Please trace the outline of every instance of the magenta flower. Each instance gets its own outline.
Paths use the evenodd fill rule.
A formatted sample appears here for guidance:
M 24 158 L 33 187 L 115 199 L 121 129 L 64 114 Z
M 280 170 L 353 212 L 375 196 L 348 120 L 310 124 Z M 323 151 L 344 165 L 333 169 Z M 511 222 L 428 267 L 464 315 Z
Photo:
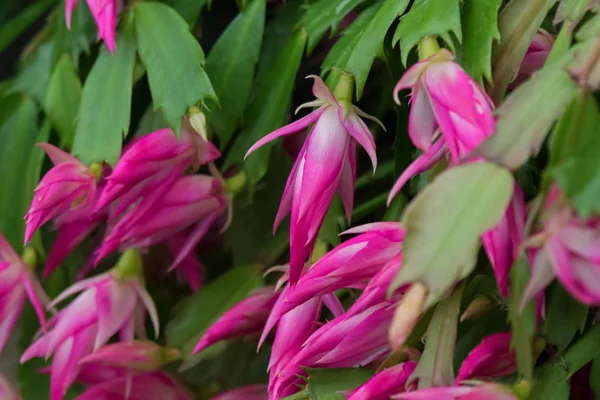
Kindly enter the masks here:
M 25 217 L 26 222 L 25 245 L 29 242 L 36 230 L 50 220 L 72 210 L 89 206 L 94 200 L 96 190 L 95 173 L 76 158 L 52 145 L 45 143 L 41 143 L 37 146 L 42 148 L 52 160 L 54 167 L 47 172 L 37 187 L 30 207 Z
M 190 166 L 197 167 L 217 159 L 221 155 L 213 144 L 203 139 L 193 131 L 186 120 L 182 125 L 179 140 L 170 128 L 160 129 L 133 141 L 125 148 L 121 157 L 109 178 L 106 187 L 102 193 L 95 207 L 96 211 L 100 210 L 113 202 L 122 195 L 131 191 L 137 186 L 137 191 L 141 191 L 147 185 L 154 180 L 163 180 L 174 171 L 182 172 Z
M 175 173 L 160 184 L 160 188 L 144 194 L 141 199 L 132 207 L 111 227 L 96 257 L 96 263 L 111 252 L 119 248 L 146 247 L 167 240 L 173 235 L 187 228 L 193 228 L 186 239 L 172 266 L 176 266 L 187 256 L 206 233 L 213 223 L 223 212 L 229 204 L 229 200 L 220 179 L 202 175 L 189 175 L 180 177 Z M 128 202 L 128 197 L 120 200 Z
M 267 386 L 260 384 L 255 384 L 251 385 L 244 386 L 227 391 L 220 394 L 211 398 L 211 400 L 242 400 L 240 399 L 249 400 L 269 400 Z
M 181 260 L 175 267 L 180 281 L 187 283 L 193 292 L 197 291 L 202 285 L 206 268 L 194 252 L 189 252 L 186 256 L 179 259 Z M 176 259 L 181 252 L 185 250 L 184 246 L 188 236 L 187 232 L 180 232 L 167 239 L 167 244 L 174 260 Z
M 156 332 L 158 336 L 158 321 L 156 309 L 152 300 L 141 282 L 141 259 L 136 251 L 130 250 L 123 255 L 113 270 L 95 277 L 76 283 L 59 295 L 49 306 L 58 303 L 79 292 L 83 292 L 65 308 L 61 310 L 52 322 L 53 326 L 51 330 L 43 335 L 22 354 L 21 363 L 35 357 L 47 357 L 54 355 L 51 370 L 51 400 L 61 400 L 68 388 L 74 381 L 80 368 L 79 363 L 82 359 L 105 344 L 114 335 L 119 333 L 123 341 L 133 341 L 134 333 L 143 330 L 143 308 L 147 308 Z
M 535 35 L 522 61 L 516 78 L 512 83 L 513 87 L 525 81 L 535 72 L 543 67 L 553 46 L 555 40 L 554 36 L 543 29 L 539 29 Z
M 319 295 L 325 295 L 339 289 L 352 287 L 370 279 L 388 264 L 400 265 L 399 256 L 401 252 L 404 232 L 399 223 L 389 222 L 383 222 L 366 225 L 354 228 L 344 233 L 359 233 L 361 234 L 341 244 L 321 258 L 302 275 L 296 285 L 290 287 L 284 292 L 275 305 L 270 315 L 263 334 L 263 339 L 277 322 L 281 316 L 294 308 Z
M 495 122 L 492 114 L 494 105 L 481 88 L 454 60 L 454 55 L 447 50 L 442 49 L 426 60 L 418 63 L 408 69 L 394 89 L 394 98 L 399 104 L 398 91 L 410 88 L 412 92 L 408 131 L 413 144 L 424 152 L 401 175 L 395 183 L 388 198 L 388 204 L 410 178 L 432 167 L 445 156 L 449 156 L 451 165 L 460 164 L 463 158 L 478 146 L 495 131 Z M 506 297 L 508 289 L 508 273 L 518 252 L 518 247 L 525 222 L 525 208 L 522 192 L 515 183 L 513 199 L 504 216 L 497 226 L 482 236 L 483 243 L 497 278 L 500 293 Z
M 508 387 L 500 384 L 490 383 L 485 383 L 473 386 L 462 386 L 436 387 L 414 391 L 399 394 L 391 396 L 392 399 L 403 400 L 494 400 L 518 400 L 518 398 L 512 390 Z
M 7 400 L 21 400 L 21 397 L 19 393 L 2 373 L 0 373 L 0 399 Z
M 376 374 L 365 383 L 349 394 L 348 400 L 388 400 L 391 395 L 404 392 L 408 379 L 412 374 L 416 367 L 416 362 L 410 361 L 391 367 Z M 411 390 L 416 389 L 416 381 L 414 381 Z
M 140 340 L 136 341 L 109 344 L 102 347 L 93 353 L 83 358 L 80 362 L 82 364 L 97 363 L 103 366 L 130 368 L 139 371 L 155 371 L 167 364 L 180 358 L 182 353 L 176 348 L 164 348 L 154 342 L 146 340 Z
M 369 153 L 374 170 L 377 163 L 374 139 L 367 127 L 359 116 L 371 118 L 352 105 L 339 102 L 318 76 L 311 76 L 314 80 L 313 93 L 318 99 L 305 105 L 320 107 L 304 118 L 268 134 L 251 147 L 245 157 L 270 141 L 302 130 L 315 123 L 292 169 L 285 188 L 274 226 L 274 231 L 283 218 L 291 211 L 290 237 L 290 283 L 295 284 L 312 249 L 321 225 L 334 195 L 338 191 L 349 220 L 352 211 L 356 168 L 356 141 Z
M 494 334 L 487 336 L 471 351 L 461 364 L 456 381 L 456 385 L 463 381 L 476 378 L 481 379 L 507 376 L 517 371 L 517 366 L 515 354 L 511 347 L 512 334 L 507 332 Z
M 585 304 L 592 305 L 600 305 L 600 226 L 597 218 L 581 219 L 573 208 L 566 204 L 558 187 L 554 184 L 550 189 L 547 196 L 542 217 L 542 230 L 524 242 L 531 248 L 532 271 L 530 280 L 526 288 L 523 298 L 523 305 L 532 299 L 556 278 L 574 298 Z
M 265 287 L 255 292 L 247 298 L 234 306 L 223 314 L 216 322 L 211 325 L 201 338 L 193 350 L 192 354 L 196 354 L 211 345 L 222 340 L 231 339 L 254 334 L 259 334 L 263 329 L 268 316 L 279 295 L 275 293 L 272 287 Z
M 123 400 L 194 400 L 194 394 L 174 377 L 165 372 L 150 372 L 145 374 L 133 375 L 129 381 L 128 377 L 123 377 L 98 383 L 89 387 L 85 392 L 76 398 L 76 400 L 96 400 L 100 399 Z
M 27 299 L 30 301 L 37 315 L 42 327 L 46 326 L 44 310 L 44 306 L 49 303 L 49 299 L 34 274 L 30 266 L 23 261 L 14 251 L 1 233 L 0 236 L 0 353 L 1 353 Z
M 98 37 L 104 41 L 111 54 L 114 54 L 116 48 L 115 33 L 117 14 L 118 0 L 87 0 L 88 6 L 96 24 L 98 32 Z M 66 0 L 65 17 L 67 26 L 70 30 L 71 24 L 71 15 L 77 4 L 77 0 Z

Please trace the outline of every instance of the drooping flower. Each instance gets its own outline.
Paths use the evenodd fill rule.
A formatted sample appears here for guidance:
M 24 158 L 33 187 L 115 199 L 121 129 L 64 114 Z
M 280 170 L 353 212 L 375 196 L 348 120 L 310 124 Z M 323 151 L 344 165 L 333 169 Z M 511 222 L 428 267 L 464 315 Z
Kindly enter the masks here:
M 407 361 L 377 373 L 365 383 L 350 393 L 347 400 L 388 400 L 391 395 L 404 392 L 408 379 L 412 374 L 416 367 L 416 362 L 412 361 Z M 412 390 L 416 389 L 416 380 L 411 387 Z
M 296 285 L 290 287 L 284 292 L 275 305 L 263 332 L 263 338 L 266 336 L 282 315 L 316 296 L 331 293 L 339 289 L 353 287 L 370 279 L 389 264 L 400 266 L 400 257 L 404 232 L 399 223 L 389 222 L 364 225 L 352 229 L 344 233 L 358 233 L 361 234 L 341 244 L 321 258 L 314 264 L 301 276 Z
M 48 154 L 54 165 L 42 179 L 37 187 L 30 207 L 25 217 L 26 222 L 25 245 L 29 242 L 37 229 L 52 219 L 77 208 L 85 208 L 94 202 L 96 191 L 96 175 L 94 171 L 86 166 L 76 158 L 52 145 L 45 143 L 37 144 Z
M 83 358 L 80 362 L 82 364 L 97 363 L 103 366 L 130 368 L 139 371 L 149 372 L 154 371 L 180 358 L 182 353 L 176 348 L 162 347 L 153 341 L 143 340 L 136 340 L 138 341 L 115 343 L 106 345 L 89 355 Z
M 361 117 L 371 118 L 350 104 L 350 99 L 337 99 L 319 77 L 311 76 L 314 80 L 313 93 L 318 99 L 305 105 L 319 107 L 304 118 L 268 134 L 252 146 L 248 151 L 247 156 L 265 144 L 280 137 L 300 131 L 314 123 L 313 127 L 292 169 L 286 185 L 275 221 L 274 230 L 291 210 L 290 239 L 290 283 L 295 284 L 314 245 L 315 240 L 328 208 L 336 192 L 340 195 L 348 220 L 352 212 L 356 167 L 356 141 L 369 153 L 374 170 L 377 162 L 374 139 Z M 351 80 L 340 78 L 341 83 L 352 86 Z
M 117 18 L 117 14 L 118 0 L 87 0 L 88 6 L 96 24 L 98 32 L 98 37 L 104 41 L 111 54 L 114 54 L 116 48 L 115 33 Z M 77 4 L 78 0 L 66 0 L 65 14 L 66 24 L 69 30 L 71 27 L 71 15 Z
M 535 35 L 522 61 L 517 75 L 515 79 L 512 83 L 513 87 L 525 81 L 535 72 L 543 67 L 553 46 L 555 40 L 554 36 L 550 34 L 545 30 L 540 28 Z
M 49 303 L 49 299 L 34 274 L 31 266 L 18 256 L 6 240 L 2 234 L 0 234 L 0 353 L 1 353 L 7 341 L 23 307 L 27 298 L 32 305 L 42 326 L 46 326 L 44 310 L 44 306 Z M 26 250 L 30 255 L 34 254 L 32 250 Z
M 437 387 L 402 393 L 391 396 L 392 399 L 403 400 L 494 400 L 518 400 L 517 395 L 508 387 L 500 384 L 492 383 L 485 383 L 469 386 L 459 386 Z
M 196 354 L 211 345 L 222 340 L 231 339 L 248 335 L 260 333 L 263 329 L 268 316 L 279 294 L 274 291 L 272 287 L 265 287 L 255 292 L 247 298 L 234 306 L 223 314 L 216 322 L 211 325 L 201 338 L 193 350 L 192 354 Z
M 143 330 L 143 308 L 147 309 L 153 323 L 156 335 L 158 332 L 158 322 L 156 309 L 152 300 L 141 282 L 141 258 L 136 250 L 128 250 L 121 257 L 115 268 L 106 273 L 74 284 L 58 296 L 50 305 L 56 304 L 77 293 L 82 292 L 79 296 L 57 314 L 52 322 L 52 329 L 35 341 L 22 355 L 21 362 L 37 357 L 48 357 L 54 354 L 51 370 L 51 400 L 61 400 L 66 391 L 74 381 L 80 368 L 80 361 L 92 352 L 105 344 L 114 335 L 118 333 L 123 341 L 131 341 L 139 330 Z
M 567 204 L 558 186 L 554 185 L 549 190 L 541 219 L 541 231 L 525 241 L 531 252 L 531 276 L 523 296 L 523 305 L 532 299 L 556 278 L 574 298 L 585 304 L 592 305 L 600 305 L 600 225 L 597 218 L 580 219 L 575 210 Z
M 450 166 L 460 164 L 463 158 L 481 144 L 484 140 L 495 132 L 495 121 L 492 114 L 494 105 L 479 85 L 454 61 L 454 54 L 443 48 L 427 59 L 416 64 L 407 70 L 394 89 L 394 99 L 399 103 L 398 92 L 405 89 L 411 89 L 411 105 L 409 118 L 408 133 L 414 145 L 424 151 L 401 175 L 395 183 L 388 198 L 388 204 L 410 178 L 432 167 L 443 158 L 448 156 Z M 525 222 L 525 209 L 522 192 L 516 183 L 513 198 L 502 220 L 492 229 L 482 236 L 483 243 L 497 278 L 499 289 L 502 295 L 507 295 L 508 273 L 518 252 L 518 247 Z
M 0 399 L 7 400 L 21 400 L 21 396 L 17 390 L 0 371 Z
M 269 400 L 267 386 L 260 384 L 255 384 L 253 385 L 249 385 L 229 390 L 211 398 L 211 400 L 242 400 L 240 399 L 249 400 Z
M 514 350 L 511 347 L 512 334 L 508 332 L 494 334 L 487 336 L 469 353 L 462 363 L 456 379 L 457 384 L 470 379 L 482 379 L 507 376 L 517 371 L 517 364 Z

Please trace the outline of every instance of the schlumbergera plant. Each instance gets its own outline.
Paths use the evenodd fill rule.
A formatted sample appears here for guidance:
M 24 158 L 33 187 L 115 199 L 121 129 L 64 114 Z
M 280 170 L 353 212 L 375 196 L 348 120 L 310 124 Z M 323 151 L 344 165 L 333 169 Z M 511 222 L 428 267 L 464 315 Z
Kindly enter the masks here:
M 79 0 L 4 0 L 0 6 L 0 184 L 0 400 L 379 400 L 600 399 L 600 12 L 599 0 L 236 0 Z

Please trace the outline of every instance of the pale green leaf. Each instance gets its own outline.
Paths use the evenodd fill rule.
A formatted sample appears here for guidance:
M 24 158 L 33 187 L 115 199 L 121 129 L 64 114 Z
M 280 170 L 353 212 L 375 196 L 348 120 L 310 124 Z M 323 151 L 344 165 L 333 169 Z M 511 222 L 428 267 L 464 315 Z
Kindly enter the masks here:
M 53 47 L 52 43 L 48 43 L 39 46 L 28 58 L 25 63 L 23 69 L 10 84 L 8 93 L 19 92 L 24 93 L 30 96 L 41 106 L 44 104 L 51 73 Z
M 494 41 L 499 41 L 500 37 L 497 20 L 499 8 L 502 2 L 501 0 L 489 0 L 485 1 L 477 0 L 465 0 L 461 10 L 461 18 L 463 38 L 461 49 L 461 53 L 460 62 L 466 72 L 476 80 L 482 83 L 484 78 L 491 82 L 491 65 L 492 45 Z
M 459 4 L 459 0 L 415 0 L 415 1 L 408 13 L 401 19 L 394 35 L 392 43 L 394 44 L 400 41 L 400 47 L 403 64 L 406 65 L 408 55 L 413 47 L 423 38 L 427 36 L 439 35 L 449 46 L 453 48 L 453 40 L 451 34 L 460 42 L 462 39 L 461 22 Z
M 204 62 L 204 54 L 199 44 L 191 33 L 188 26 L 178 13 L 167 5 L 155 2 L 143 2 L 135 5 L 135 21 L 138 52 L 146 68 L 155 109 L 160 108 L 173 131 L 179 136 L 180 124 L 189 108 L 208 98 L 218 101 L 208 76 L 202 66 Z
M 408 0 L 386 0 L 383 4 L 379 3 L 372 5 L 378 9 L 371 8 L 360 13 L 366 15 L 362 15 L 346 30 L 342 39 L 334 46 L 323 65 L 322 74 L 335 67 L 354 75 L 356 86 L 356 98 L 360 99 L 371 67 L 375 59 L 383 55 L 383 41 L 389 28 L 394 22 L 405 10 L 408 5 Z
M 516 75 L 528 48 L 534 36 L 551 7 L 555 4 L 557 0 L 511 0 L 503 9 L 500 14 L 498 24 L 501 40 L 493 46 L 492 65 L 492 85 L 489 91 L 490 96 L 495 104 L 500 104 L 510 83 Z
M 135 59 L 135 41 L 133 31 L 133 14 L 124 15 L 123 29 L 117 37 L 117 47 L 114 57 L 110 54 L 107 48 L 103 48 L 84 84 L 73 149 L 73 154 L 86 164 L 105 161 L 112 165 L 116 163 L 120 155 L 123 136 L 127 134 L 129 128 L 131 104 L 133 67 Z
M 567 377 L 567 372 L 563 364 L 559 362 L 555 362 L 551 363 L 548 363 L 536 369 L 535 374 L 535 382 L 529 400 L 568 400 L 570 397 L 570 388 L 569 381 Z
M 347 397 L 339 393 L 345 391 L 354 389 L 361 385 L 374 375 L 374 371 L 369 369 L 359 368 L 335 369 L 317 369 L 307 368 L 308 377 L 307 384 L 308 393 L 311 400 L 343 400 Z
M 420 281 L 428 287 L 427 307 L 431 305 L 447 292 L 450 287 L 469 274 L 475 265 L 480 235 L 498 223 L 503 215 L 512 195 L 513 179 L 507 170 L 489 163 L 474 163 L 452 168 L 442 173 L 419 194 L 407 207 L 401 223 L 406 229 L 406 235 L 404 240 L 402 268 L 392 284 L 390 291 L 408 282 Z
M 586 333 L 573 344 L 567 350 L 563 355 L 563 359 L 567 369 L 569 378 L 600 354 L 600 325 L 596 324 L 589 329 Z
M 45 111 L 59 135 L 61 147 L 71 148 L 75 132 L 75 123 L 80 102 L 82 89 L 80 80 L 69 55 L 63 55 L 55 67 L 50 79 L 45 99 L 44 106 Z
M 228 143 L 239 122 L 248 99 L 252 85 L 256 64 L 258 60 L 263 34 L 265 15 L 266 0 L 253 0 L 249 7 L 243 11 L 231 22 L 212 48 L 206 60 L 206 71 L 210 78 L 221 105 L 220 107 L 213 105 L 207 119 L 209 124 L 220 139 L 220 147 L 224 148 Z

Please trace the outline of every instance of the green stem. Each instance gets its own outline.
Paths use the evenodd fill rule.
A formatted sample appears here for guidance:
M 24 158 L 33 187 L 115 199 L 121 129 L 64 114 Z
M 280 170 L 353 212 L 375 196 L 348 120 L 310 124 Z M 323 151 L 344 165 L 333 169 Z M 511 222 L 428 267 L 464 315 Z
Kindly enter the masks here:
M 231 194 L 235 196 L 243 190 L 246 185 L 247 181 L 247 177 L 246 173 L 242 170 L 233 176 L 225 180 L 225 184 L 228 190 Z
M 139 249 L 128 249 L 122 254 L 117 262 L 117 264 L 113 267 L 112 272 L 114 276 L 120 279 L 127 279 L 135 277 L 143 277 L 143 265 L 141 255 Z
M 27 264 L 32 269 L 36 267 L 37 263 L 37 255 L 35 251 L 31 248 L 27 247 L 28 248 L 25 248 L 22 254 L 22 259 L 26 265 Z
M 419 60 L 423 61 L 427 59 L 439 51 L 440 49 L 435 36 L 427 36 L 420 40 L 418 48 Z
M 333 94 L 336 99 L 345 110 L 350 110 L 352 106 L 352 101 L 354 93 L 354 79 L 353 75 L 347 72 L 342 72 L 336 85 L 333 91 Z
M 92 163 L 91 165 L 90 163 L 89 169 L 92 173 L 96 182 L 98 182 L 101 176 L 102 170 L 103 168 L 101 163 Z

